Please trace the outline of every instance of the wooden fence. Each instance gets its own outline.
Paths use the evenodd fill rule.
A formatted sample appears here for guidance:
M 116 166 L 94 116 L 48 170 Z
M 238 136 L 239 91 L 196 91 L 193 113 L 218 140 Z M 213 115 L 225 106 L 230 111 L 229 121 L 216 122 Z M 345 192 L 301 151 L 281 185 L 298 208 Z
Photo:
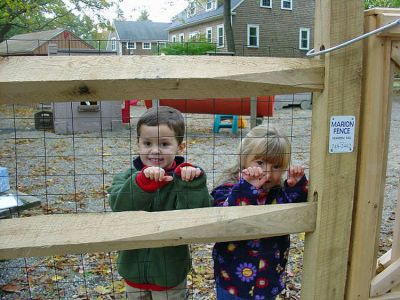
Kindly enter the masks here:
M 26 98 L 33 102 L 115 99 L 144 98 L 181 98 L 238 97 L 256 95 L 293 93 L 313 91 L 317 93 L 313 105 L 309 203 L 297 205 L 280 205 L 276 206 L 220 209 L 216 208 L 152 213 L 150 222 L 141 225 L 146 231 L 145 236 L 127 228 L 134 228 L 132 222 L 138 214 L 144 221 L 150 217 L 147 213 L 131 212 L 98 216 L 84 215 L 45 216 L 0 221 L 0 258 L 79 252 L 174 245 L 200 241 L 207 242 L 271 236 L 302 231 L 306 232 L 302 293 L 302 299 L 363 299 L 383 295 L 372 299 L 399 299 L 399 292 L 385 293 L 400 283 L 400 265 L 398 256 L 392 256 L 393 261 L 384 272 L 388 275 L 383 279 L 375 279 L 377 245 L 387 159 L 389 124 L 391 105 L 389 92 L 393 70 L 400 62 L 398 44 L 400 26 L 317 59 L 296 59 L 229 57 L 10 57 L 0 58 L 0 103 L 26 103 Z M 352 0 L 316 1 L 315 38 L 314 46 L 316 50 L 334 46 L 400 17 L 400 11 L 374 9 L 364 14 L 361 1 Z M 328 152 L 330 120 L 331 116 L 353 116 L 356 121 L 354 150 L 347 153 L 332 153 Z M 114 218 L 125 218 L 119 236 L 110 237 L 104 234 L 110 223 L 115 226 Z M 92 224 L 92 218 L 97 218 L 96 227 L 85 227 L 78 224 Z M 238 222 L 234 232 L 229 231 L 229 222 Z M 24 230 L 12 230 L 23 225 Z M 281 217 L 288 221 L 281 225 Z

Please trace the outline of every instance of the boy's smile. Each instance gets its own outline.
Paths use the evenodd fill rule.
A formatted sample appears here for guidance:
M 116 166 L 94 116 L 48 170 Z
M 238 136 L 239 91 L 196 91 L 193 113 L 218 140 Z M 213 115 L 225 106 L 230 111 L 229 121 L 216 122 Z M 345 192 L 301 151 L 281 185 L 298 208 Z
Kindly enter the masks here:
M 185 143 L 178 144 L 174 131 L 165 124 L 162 124 L 158 126 L 153 126 L 141 125 L 140 130 L 140 134 L 138 141 L 139 154 L 143 164 L 147 166 L 157 166 L 165 169 L 172 166 L 176 155 L 182 152 L 185 147 Z

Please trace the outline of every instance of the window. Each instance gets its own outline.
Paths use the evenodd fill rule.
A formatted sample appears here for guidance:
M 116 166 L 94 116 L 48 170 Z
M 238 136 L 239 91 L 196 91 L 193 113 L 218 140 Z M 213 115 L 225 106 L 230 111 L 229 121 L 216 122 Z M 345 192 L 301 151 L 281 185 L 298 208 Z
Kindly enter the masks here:
M 300 28 L 299 35 L 299 49 L 302 50 L 309 50 L 310 46 L 310 29 L 308 28 Z
M 114 37 L 112 38 L 111 39 L 111 50 L 114 51 L 116 50 L 116 38 Z
M 160 42 L 157 42 L 159 48 L 161 49 L 166 47 L 166 42 L 158 41 Z
M 272 0 L 260 0 L 260 7 L 268 8 L 272 8 Z
M 182 44 L 185 40 L 184 33 L 180 33 L 179 36 L 179 40 Z
M 196 13 L 196 3 L 193 1 L 191 1 L 188 6 L 187 11 L 187 18 L 189 18 L 195 15 Z
M 209 11 L 215 9 L 215 7 L 216 1 L 214 0 L 207 0 L 206 7 L 206 11 Z
M 224 26 L 225 25 L 221 24 L 217 26 L 217 47 L 222 48 L 220 47 L 224 47 Z
M 172 42 L 176 42 L 176 35 L 172 35 L 171 40 Z
M 79 112 L 96 112 L 100 111 L 100 106 L 97 101 L 81 101 L 77 108 Z
M 281 0 L 281 9 L 288 10 L 292 10 L 292 0 Z
M 199 32 L 195 31 L 197 32 L 193 32 L 189 33 L 189 40 L 197 40 L 199 36 Z
M 142 45 L 142 49 L 151 49 L 151 43 L 149 42 L 143 42 Z
M 212 43 L 212 27 L 208 27 L 207 29 L 206 27 L 206 39 L 208 43 Z
M 259 47 L 259 25 L 248 24 L 247 27 L 247 34 L 248 38 L 247 41 L 248 47 Z
M 136 47 L 135 42 L 127 42 L 127 49 L 136 49 Z

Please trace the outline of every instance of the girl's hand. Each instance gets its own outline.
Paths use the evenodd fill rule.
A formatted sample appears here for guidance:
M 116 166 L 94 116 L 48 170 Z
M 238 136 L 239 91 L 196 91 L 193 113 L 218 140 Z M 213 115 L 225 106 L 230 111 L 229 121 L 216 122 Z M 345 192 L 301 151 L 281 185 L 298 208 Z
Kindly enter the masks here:
M 150 179 L 154 181 L 172 181 L 173 179 L 173 177 L 168 175 L 165 175 L 165 170 L 162 168 L 152 166 L 154 167 L 149 167 L 145 169 L 144 170 L 143 172 L 146 178 Z
M 291 166 L 288 171 L 288 175 L 287 182 L 288 186 L 292 187 L 296 185 L 301 179 L 304 175 L 304 166 Z
M 238 175 L 240 176 L 249 183 L 258 189 L 259 188 L 263 186 L 267 179 L 265 175 L 266 175 L 261 167 L 249 167 L 245 169 Z
M 191 181 L 200 176 L 201 174 L 201 170 L 198 168 L 197 168 L 190 166 L 185 166 L 181 168 L 181 179 L 184 181 Z

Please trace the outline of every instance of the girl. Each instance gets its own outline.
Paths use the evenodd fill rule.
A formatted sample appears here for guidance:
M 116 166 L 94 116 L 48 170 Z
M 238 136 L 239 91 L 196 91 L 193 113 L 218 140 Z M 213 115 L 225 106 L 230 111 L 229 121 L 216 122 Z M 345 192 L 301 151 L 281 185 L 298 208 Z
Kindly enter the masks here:
M 212 193 L 215 206 L 265 205 L 286 203 L 303 202 L 307 200 L 307 180 L 304 174 L 304 166 L 290 166 L 288 173 L 288 179 L 283 182 L 282 177 L 289 165 L 291 147 L 287 138 L 283 136 L 274 128 L 265 125 L 261 125 L 254 128 L 248 133 L 239 146 L 239 158 L 235 165 L 225 171 L 222 176 L 223 184 L 214 189 Z M 285 288 L 285 269 L 290 244 L 289 235 L 253 240 L 216 243 L 213 250 L 214 268 L 218 300 L 263 299 L 274 299 Z

